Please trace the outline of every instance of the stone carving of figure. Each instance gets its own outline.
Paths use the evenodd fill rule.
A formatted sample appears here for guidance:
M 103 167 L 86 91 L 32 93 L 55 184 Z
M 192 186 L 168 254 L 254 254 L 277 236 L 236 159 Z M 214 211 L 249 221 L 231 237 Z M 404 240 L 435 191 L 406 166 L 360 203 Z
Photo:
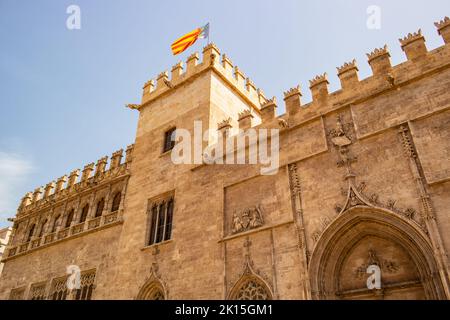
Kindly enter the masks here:
M 253 228 L 258 227 L 262 225 L 262 221 L 261 214 L 258 207 L 255 207 L 251 209 L 250 224 L 250 228 Z
M 233 223 L 232 232 L 235 233 L 240 232 L 243 228 L 242 222 L 240 217 L 239 216 L 235 211 L 233 215 Z

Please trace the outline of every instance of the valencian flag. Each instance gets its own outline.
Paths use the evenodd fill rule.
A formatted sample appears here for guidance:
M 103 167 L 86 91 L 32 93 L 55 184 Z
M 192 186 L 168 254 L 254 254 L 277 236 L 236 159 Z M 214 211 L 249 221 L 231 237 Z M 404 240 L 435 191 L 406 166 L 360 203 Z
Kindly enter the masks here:
M 195 43 L 198 38 L 205 38 L 209 37 L 209 23 L 208 23 L 204 26 L 196 29 L 184 35 L 171 44 L 171 48 L 174 56 L 175 55 L 176 55 L 183 52 L 184 51 L 189 47 Z

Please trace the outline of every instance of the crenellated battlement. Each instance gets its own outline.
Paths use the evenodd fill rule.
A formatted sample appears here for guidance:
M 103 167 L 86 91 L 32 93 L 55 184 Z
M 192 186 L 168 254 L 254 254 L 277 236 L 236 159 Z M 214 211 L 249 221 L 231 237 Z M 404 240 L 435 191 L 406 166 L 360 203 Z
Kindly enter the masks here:
M 355 70 L 355 68 L 357 72 L 358 70 L 356 63 L 356 61 L 354 58 L 351 62 L 347 62 L 342 65 L 343 66 L 337 67 L 338 72 L 338 76 L 344 73 Z
M 399 41 L 402 47 L 403 47 L 415 41 L 423 39 L 425 37 L 423 37 L 421 29 L 420 29 L 416 32 L 410 33 L 402 38 L 399 38 Z
M 435 22 L 435 26 L 437 27 L 438 34 L 442 36 L 444 40 L 445 43 L 449 43 L 450 41 L 450 18 L 446 16 L 444 19 L 438 22 Z
M 123 156 L 123 149 L 118 150 L 112 154 L 109 168 L 106 168 L 108 161 L 108 156 L 102 157 L 95 163 L 86 164 L 81 172 L 81 179 L 79 179 L 80 175 L 80 169 L 72 170 L 69 175 L 65 175 L 59 178 L 55 181 L 50 182 L 43 187 L 38 187 L 33 192 L 29 192 L 25 194 L 18 209 L 18 215 L 38 208 L 41 206 L 58 201 L 89 188 L 125 175 L 129 173 L 129 167 L 132 160 L 132 152 L 135 145 L 129 145 L 126 150 L 125 160 L 123 163 L 121 160 Z
M 450 62 L 450 49 L 446 46 L 450 41 L 450 20 L 447 16 L 443 20 L 435 23 L 438 33 L 444 39 L 445 45 L 428 52 L 425 43 L 425 39 L 420 29 L 399 39 L 401 48 L 405 53 L 407 61 L 395 66 L 391 65 L 389 48 L 385 45 L 365 54 L 372 71 L 372 75 L 364 79 L 359 79 L 357 61 L 354 59 L 343 64 L 337 68 L 337 74 L 342 88 L 334 92 L 328 90 L 329 82 L 327 72 L 317 75 L 309 81 L 309 86 L 312 96 L 312 101 L 303 105 L 300 100 L 302 95 L 299 85 L 289 89 L 283 93 L 286 110 L 286 114 L 291 117 L 297 117 L 301 121 L 316 116 L 353 101 L 362 100 L 373 94 L 396 87 L 397 88 L 415 78 L 420 78 L 425 73 L 441 67 Z M 277 106 L 275 97 L 271 99 L 264 98 L 260 103 L 260 108 L 262 119 L 262 125 L 271 121 L 276 117 L 275 110 Z M 225 55 L 222 59 L 222 64 L 231 72 L 232 63 Z M 238 68 L 234 67 L 234 73 L 241 80 L 245 77 Z M 249 128 L 249 122 L 243 121 L 242 127 Z M 257 92 L 261 95 L 262 91 L 258 88 Z
M 368 57 L 368 61 L 370 64 L 370 61 L 375 60 L 375 59 L 387 54 L 388 55 L 390 56 L 387 45 L 386 44 L 381 48 L 375 48 L 372 52 L 368 53 L 366 53 L 367 59 Z
M 368 63 L 372 71 L 372 75 L 364 79 L 359 79 L 356 58 L 344 63 L 336 68 L 342 89 L 329 93 L 329 81 L 327 72 L 317 75 L 308 82 L 313 101 L 305 104 L 301 102 L 302 93 L 299 84 L 283 92 L 287 116 L 298 120 L 288 120 L 290 125 L 295 125 L 296 121 L 303 121 L 331 111 L 342 106 L 359 100 L 363 100 L 372 95 L 394 88 L 399 89 L 403 83 L 409 83 L 412 79 L 421 77 L 425 73 L 441 67 L 450 62 L 450 51 L 446 45 L 450 39 L 450 19 L 446 17 L 435 24 L 438 33 L 444 39 L 445 45 L 429 52 L 425 45 L 425 38 L 420 29 L 399 39 L 401 48 L 405 53 L 407 61 L 395 66 L 391 66 L 391 57 L 387 44 L 366 54 Z M 212 70 L 226 82 L 242 97 L 247 101 L 252 108 L 238 113 L 237 120 L 241 129 L 248 129 L 254 126 L 271 126 L 275 124 L 277 102 L 275 97 L 268 99 L 260 88 L 256 87 L 252 80 L 245 75 L 238 66 L 234 65 L 230 58 L 225 54 L 221 55 L 219 49 L 213 43 L 203 47 L 201 63 L 199 53 L 195 52 L 188 57 L 185 66 L 181 61 L 172 66 L 170 80 L 168 71 L 161 72 L 155 80 L 146 81 L 142 103 L 127 105 L 132 109 L 138 109 L 164 94 L 173 90 L 178 86 L 207 70 Z M 229 118 L 217 124 L 218 131 L 225 131 L 232 126 Z M 261 121 L 252 121 L 255 113 L 260 117 Z M 282 115 L 280 119 L 286 121 L 286 116 Z
M 185 82 L 198 76 L 208 70 L 212 70 L 234 90 L 243 98 L 258 112 L 262 105 L 267 100 L 261 90 L 255 85 L 253 81 L 244 74 L 238 66 L 235 66 L 226 54 L 221 55 L 220 51 L 215 44 L 211 43 L 203 48 L 202 53 L 202 60 L 200 63 L 199 53 L 195 52 L 188 57 L 185 64 L 181 61 L 175 64 L 171 69 L 170 78 L 168 71 L 164 71 L 158 74 L 156 81 L 153 79 L 148 81 L 144 84 L 141 104 L 128 104 L 127 107 L 134 109 L 138 109 L 174 89 Z

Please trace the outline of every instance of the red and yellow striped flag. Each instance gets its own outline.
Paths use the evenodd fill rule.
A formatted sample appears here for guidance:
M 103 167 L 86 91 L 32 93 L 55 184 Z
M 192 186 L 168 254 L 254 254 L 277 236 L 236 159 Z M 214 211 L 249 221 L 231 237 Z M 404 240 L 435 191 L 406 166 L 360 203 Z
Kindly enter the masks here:
M 209 23 L 204 26 L 196 29 L 184 35 L 172 43 L 171 47 L 173 55 L 176 55 L 183 52 L 184 51 L 189 47 L 195 43 L 198 38 L 204 38 L 208 37 L 209 33 Z

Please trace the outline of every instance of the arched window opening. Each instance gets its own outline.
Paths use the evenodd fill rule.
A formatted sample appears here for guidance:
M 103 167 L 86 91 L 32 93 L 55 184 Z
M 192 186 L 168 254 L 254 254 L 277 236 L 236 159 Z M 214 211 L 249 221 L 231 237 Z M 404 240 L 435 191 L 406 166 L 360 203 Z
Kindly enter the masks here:
M 65 224 L 65 228 L 71 227 L 70 226 L 71 224 L 73 219 L 74 213 L 74 209 L 72 209 L 67 216 L 66 222 Z
M 87 204 L 82 208 L 81 216 L 80 217 L 80 221 L 78 222 L 82 223 L 86 221 L 89 209 L 89 204 Z
M 235 300 L 271 300 L 271 295 L 266 286 L 261 283 L 253 278 L 251 278 L 244 282 L 237 291 L 234 297 Z
M 138 300 L 164 300 L 166 299 L 163 288 L 161 284 L 158 280 L 149 280 L 141 289 L 137 297 Z
M 95 271 L 91 271 L 93 272 L 86 273 L 81 275 L 80 284 L 80 288 L 75 290 L 75 300 L 91 300 L 94 287 L 95 275 Z
M 56 230 L 59 225 L 60 220 L 61 216 L 59 215 L 55 218 L 52 229 L 52 233 L 56 232 Z
M 104 206 L 104 198 L 102 198 L 97 204 L 95 215 L 95 217 L 100 217 L 102 215 Z
M 47 218 L 41 225 L 40 231 L 39 233 L 39 237 L 42 237 L 44 233 L 46 230 L 48 222 Z
M 30 241 L 34 234 L 35 228 L 35 224 L 32 224 L 29 230 L 28 237 L 26 242 L 29 242 Z
M 121 200 L 121 192 L 117 192 L 114 197 L 113 200 L 111 210 L 111 212 L 115 212 L 115 211 L 119 210 L 119 208 Z

